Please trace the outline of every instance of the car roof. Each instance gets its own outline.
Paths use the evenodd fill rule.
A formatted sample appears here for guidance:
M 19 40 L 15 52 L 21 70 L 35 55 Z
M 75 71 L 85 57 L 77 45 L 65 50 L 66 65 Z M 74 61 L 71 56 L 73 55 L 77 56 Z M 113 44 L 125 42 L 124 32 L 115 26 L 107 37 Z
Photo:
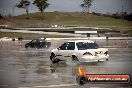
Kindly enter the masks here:
M 94 43 L 94 41 L 90 40 L 72 40 L 67 42 L 77 42 L 75 43 L 79 42 L 83 42 Z

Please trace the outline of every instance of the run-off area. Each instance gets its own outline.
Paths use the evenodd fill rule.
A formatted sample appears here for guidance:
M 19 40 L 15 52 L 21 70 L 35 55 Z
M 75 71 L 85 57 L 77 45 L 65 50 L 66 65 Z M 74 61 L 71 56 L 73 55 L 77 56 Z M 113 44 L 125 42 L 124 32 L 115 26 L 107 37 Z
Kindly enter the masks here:
M 50 60 L 50 50 L 54 48 L 56 48 L 64 42 L 69 40 L 51 40 L 51 47 L 47 48 L 37 49 L 25 49 L 24 46 L 25 45 L 27 41 L 22 41 L 21 45 L 17 42 L 11 42 L 13 41 L 7 42 L 0 42 L 0 88 L 53 88 L 103 88 L 131 88 L 131 86 L 122 84 L 87 84 L 83 86 L 79 86 L 76 82 L 76 77 L 78 65 L 78 63 L 72 62 L 61 62 L 57 64 L 53 64 Z M 81 64 L 86 70 L 88 75 L 89 74 L 128 74 L 132 75 L 132 70 L 131 66 L 132 62 L 131 56 L 132 58 L 132 41 L 128 39 L 128 45 L 126 45 L 126 40 L 93 40 L 95 41 L 102 47 L 108 48 L 109 50 L 109 54 L 110 56 L 109 61 L 101 62 L 95 62 L 81 63 Z

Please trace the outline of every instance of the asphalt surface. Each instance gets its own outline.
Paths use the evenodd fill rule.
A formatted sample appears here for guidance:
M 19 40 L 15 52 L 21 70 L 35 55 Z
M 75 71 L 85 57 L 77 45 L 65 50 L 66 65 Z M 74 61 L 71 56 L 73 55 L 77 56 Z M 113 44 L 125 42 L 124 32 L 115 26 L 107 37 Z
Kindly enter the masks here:
M 63 62 L 56 64 L 52 64 L 52 63 L 49 58 L 50 54 L 50 50 L 57 47 L 65 41 L 68 41 L 66 40 L 52 40 L 51 42 L 52 46 L 48 48 L 38 49 L 26 49 L 25 50 L 24 45 L 27 41 L 23 41 L 21 45 L 19 42 L 11 42 L 13 41 L 7 42 L 0 42 L 0 88 L 132 88 L 132 86 L 130 86 L 126 84 L 90 84 L 88 83 L 83 86 L 79 86 L 76 82 L 77 67 L 77 63 L 73 62 Z M 86 70 L 88 74 L 128 74 L 132 75 L 132 40 L 128 40 L 128 45 L 126 40 L 93 40 L 96 41 L 101 47 L 105 47 L 109 49 L 109 54 L 110 56 L 109 61 L 105 62 L 82 63 L 81 62 L 82 65 Z

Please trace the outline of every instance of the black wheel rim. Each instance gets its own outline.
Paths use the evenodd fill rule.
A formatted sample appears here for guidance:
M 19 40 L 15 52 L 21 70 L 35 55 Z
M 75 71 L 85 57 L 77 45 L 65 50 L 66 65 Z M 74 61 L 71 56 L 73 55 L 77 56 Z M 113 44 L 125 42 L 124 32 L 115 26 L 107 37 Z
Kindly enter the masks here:
M 58 63 L 59 61 L 55 56 L 53 53 L 50 58 L 53 63 Z

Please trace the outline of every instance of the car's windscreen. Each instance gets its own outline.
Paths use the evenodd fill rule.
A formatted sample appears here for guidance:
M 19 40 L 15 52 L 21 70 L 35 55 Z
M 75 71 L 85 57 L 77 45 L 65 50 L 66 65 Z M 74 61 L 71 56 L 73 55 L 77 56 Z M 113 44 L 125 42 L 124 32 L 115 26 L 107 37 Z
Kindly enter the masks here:
M 82 50 L 91 49 L 98 49 L 99 47 L 99 45 L 95 43 L 82 42 L 77 42 L 79 43 L 76 43 L 78 50 Z

